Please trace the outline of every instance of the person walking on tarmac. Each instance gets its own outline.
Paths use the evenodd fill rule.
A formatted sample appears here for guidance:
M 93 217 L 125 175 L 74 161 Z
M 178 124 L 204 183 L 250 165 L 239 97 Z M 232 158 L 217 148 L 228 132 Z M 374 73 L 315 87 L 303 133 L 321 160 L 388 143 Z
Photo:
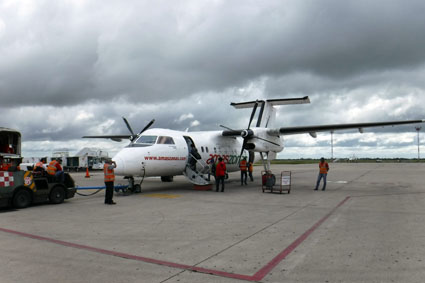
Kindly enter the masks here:
M 241 173 L 241 186 L 245 185 L 243 184 L 247 185 L 247 169 L 248 171 L 247 158 L 245 157 L 242 158 L 244 159 L 240 161 L 239 166 Z
M 254 181 L 253 176 L 253 162 L 250 161 L 248 164 L 248 174 L 251 182 L 253 182 Z
M 215 172 L 216 180 L 216 192 L 218 192 L 220 183 L 222 183 L 221 193 L 222 192 L 224 192 L 224 186 L 226 171 L 226 165 L 224 162 L 222 157 L 219 157 L 218 162 L 218 163 L 216 166 Z
M 323 184 L 322 191 L 325 191 L 326 188 L 326 184 L 327 174 L 329 170 L 329 166 L 328 164 L 323 157 L 320 159 L 319 168 L 319 173 L 316 186 L 314 190 L 318 190 L 318 188 L 320 184 L 321 179 L 323 178 Z
M 64 178 L 65 178 L 63 169 L 61 165 L 62 161 L 61 157 L 56 160 L 52 160 L 47 167 L 47 172 L 50 176 L 54 176 L 60 183 L 64 183 Z
M 115 179 L 114 168 L 116 168 L 116 163 L 110 159 L 105 162 L 103 170 L 104 172 L 104 180 L 106 189 L 105 194 L 105 199 L 104 203 L 109 205 L 113 205 L 117 204 L 113 201 L 113 195 L 114 183 Z

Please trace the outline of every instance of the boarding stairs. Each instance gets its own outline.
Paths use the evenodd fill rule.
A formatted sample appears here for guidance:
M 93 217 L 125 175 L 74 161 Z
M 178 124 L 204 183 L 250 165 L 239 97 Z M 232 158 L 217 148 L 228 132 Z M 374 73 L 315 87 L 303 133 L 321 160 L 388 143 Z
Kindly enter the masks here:
M 195 158 L 196 162 L 196 170 L 192 169 L 190 165 L 191 164 L 187 164 L 184 172 L 183 173 L 190 182 L 196 185 L 204 186 L 207 185 L 211 184 L 207 177 L 210 172 L 210 167 L 204 162 L 201 159 L 199 160 Z

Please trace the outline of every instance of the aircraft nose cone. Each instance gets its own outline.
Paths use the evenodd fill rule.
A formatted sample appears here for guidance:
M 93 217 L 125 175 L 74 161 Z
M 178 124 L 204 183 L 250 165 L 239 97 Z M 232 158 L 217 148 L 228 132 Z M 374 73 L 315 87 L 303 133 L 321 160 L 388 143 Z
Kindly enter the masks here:
M 124 173 L 126 169 L 126 165 L 123 159 L 119 157 L 116 157 L 113 159 L 116 163 L 116 168 L 114 170 L 115 174 L 121 175 L 124 174 Z

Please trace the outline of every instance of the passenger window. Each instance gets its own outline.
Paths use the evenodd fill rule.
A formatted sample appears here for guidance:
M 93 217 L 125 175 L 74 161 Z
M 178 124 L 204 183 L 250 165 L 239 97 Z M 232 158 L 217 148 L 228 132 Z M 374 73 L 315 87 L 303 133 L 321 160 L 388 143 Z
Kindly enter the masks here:
M 207 146 L 206 148 L 206 152 L 209 153 L 209 150 Z
M 157 144 L 175 144 L 173 138 L 165 136 L 160 136 L 158 139 Z
M 201 151 L 204 152 L 204 148 L 205 147 L 201 146 Z

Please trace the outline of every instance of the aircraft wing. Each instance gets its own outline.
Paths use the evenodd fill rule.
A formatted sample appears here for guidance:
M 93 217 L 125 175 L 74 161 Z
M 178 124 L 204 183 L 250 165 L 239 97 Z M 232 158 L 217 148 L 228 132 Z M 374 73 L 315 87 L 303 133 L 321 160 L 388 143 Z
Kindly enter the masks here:
M 276 134 L 278 130 L 280 134 L 286 135 L 290 135 L 308 133 L 313 136 L 314 136 L 316 132 L 326 132 L 339 130 L 354 129 L 359 129 L 360 132 L 363 132 L 363 128 L 374 127 L 392 126 L 399 125 L 411 124 L 424 123 L 425 120 L 408 120 L 404 121 L 394 121 L 384 122 L 362 123 L 343 124 L 323 125 L 302 126 L 292 127 L 283 127 L 277 130 L 270 130 L 270 134 Z
M 97 136 L 84 136 L 81 138 L 96 138 L 111 139 L 111 140 L 120 142 L 121 141 L 124 139 L 129 139 L 133 136 L 129 135 L 101 135 Z

